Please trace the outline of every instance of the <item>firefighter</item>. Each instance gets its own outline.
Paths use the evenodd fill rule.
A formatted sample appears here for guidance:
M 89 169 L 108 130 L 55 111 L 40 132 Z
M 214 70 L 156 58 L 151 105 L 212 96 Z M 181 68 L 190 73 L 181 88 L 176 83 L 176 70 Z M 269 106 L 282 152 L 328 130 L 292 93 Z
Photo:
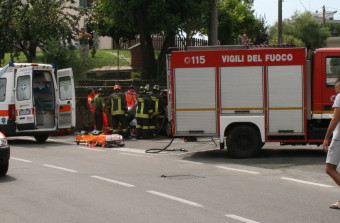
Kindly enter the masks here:
M 150 99 L 152 100 L 153 112 L 150 119 L 150 133 L 152 136 L 156 135 L 156 130 L 159 125 L 159 119 L 161 119 L 161 123 L 163 121 L 164 117 L 164 110 L 165 112 L 164 105 L 164 101 L 160 93 L 160 90 L 159 85 L 154 85 L 152 91 L 152 92 L 150 95 Z
M 127 125 L 127 110 L 125 94 L 122 91 L 122 89 L 120 85 L 115 85 L 114 88 L 114 92 L 109 96 L 108 101 L 108 107 L 112 120 L 112 132 L 118 134 L 119 132 L 118 128 L 120 124 L 121 131 L 121 135 L 126 138 L 130 137 L 129 136 Z
M 137 121 L 136 130 L 136 139 L 140 139 L 142 135 L 144 139 L 150 139 L 151 137 L 149 130 L 150 126 L 150 115 L 152 114 L 153 110 L 151 104 L 150 98 L 147 94 L 147 88 L 141 85 L 139 94 L 137 99 L 136 116 Z
M 102 131 L 103 125 L 103 113 L 105 106 L 105 102 L 103 96 L 104 91 L 103 90 L 102 88 L 99 88 L 97 92 L 97 96 L 94 97 L 93 100 L 95 110 L 94 111 L 95 127 L 96 125 L 95 129 L 99 131 Z
M 135 91 L 135 86 L 131 85 L 129 88 L 129 90 L 125 93 L 126 97 L 126 101 L 128 109 L 129 110 L 131 110 L 134 105 L 135 105 L 137 97 Z

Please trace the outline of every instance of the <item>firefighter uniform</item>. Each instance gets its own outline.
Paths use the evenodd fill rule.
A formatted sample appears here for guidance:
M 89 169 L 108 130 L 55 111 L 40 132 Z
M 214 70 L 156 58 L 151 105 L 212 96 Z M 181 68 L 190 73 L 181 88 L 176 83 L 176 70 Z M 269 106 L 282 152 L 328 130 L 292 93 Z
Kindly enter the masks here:
M 129 135 L 127 125 L 128 127 L 127 118 L 127 110 L 125 94 L 121 92 L 121 88 L 118 84 L 114 86 L 114 91 L 109 97 L 108 101 L 109 111 L 111 116 L 112 122 L 112 132 L 115 133 L 119 133 L 119 125 L 120 123 L 121 133 L 124 137 L 128 137 Z
M 153 111 L 151 101 L 149 97 L 146 92 L 146 89 L 143 87 L 141 87 L 140 92 L 137 99 L 136 116 L 137 121 L 136 130 L 136 137 L 137 139 L 141 138 L 141 136 L 146 139 L 149 139 L 153 137 L 150 134 L 150 115 L 151 115 Z
M 103 90 L 100 88 L 98 91 L 98 95 L 93 98 L 94 108 L 95 108 L 94 113 L 95 122 L 96 130 L 102 131 L 103 125 L 103 110 L 105 106 L 105 102 L 102 96 L 103 94 Z
M 159 119 L 164 119 L 164 102 L 163 98 L 160 93 L 159 85 L 154 85 L 152 93 L 150 94 L 150 98 L 152 102 L 153 114 L 151 115 L 150 122 L 150 133 L 151 135 L 155 135 L 159 124 L 158 125 Z

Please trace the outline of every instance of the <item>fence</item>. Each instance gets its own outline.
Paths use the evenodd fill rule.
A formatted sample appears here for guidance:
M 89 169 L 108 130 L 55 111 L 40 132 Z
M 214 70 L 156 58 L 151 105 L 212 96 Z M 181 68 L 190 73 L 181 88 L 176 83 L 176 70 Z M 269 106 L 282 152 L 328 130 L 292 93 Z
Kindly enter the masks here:
M 190 44 L 186 44 L 185 40 L 184 40 L 177 37 L 175 39 L 175 46 L 172 47 L 183 47 L 188 45 L 189 46 L 206 46 L 208 45 L 208 41 L 206 40 L 196 38 L 192 38 L 189 43 Z M 123 42 L 125 41 L 120 41 L 120 49 L 125 49 L 125 50 L 132 46 L 137 44 L 140 43 L 140 38 L 138 37 L 137 36 L 135 40 L 130 40 Z M 153 38 L 153 46 L 155 50 L 161 50 L 165 37 L 160 36 L 156 36 L 154 37 Z M 114 48 L 118 48 L 117 44 L 114 41 L 113 44 Z

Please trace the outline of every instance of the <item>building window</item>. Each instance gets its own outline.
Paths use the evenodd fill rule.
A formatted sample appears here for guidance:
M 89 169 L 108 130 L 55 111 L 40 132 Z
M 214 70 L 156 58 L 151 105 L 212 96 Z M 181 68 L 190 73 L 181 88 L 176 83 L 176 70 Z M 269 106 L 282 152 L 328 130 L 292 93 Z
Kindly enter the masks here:
M 79 6 L 80 8 L 84 8 L 91 7 L 92 3 L 93 0 L 79 0 Z

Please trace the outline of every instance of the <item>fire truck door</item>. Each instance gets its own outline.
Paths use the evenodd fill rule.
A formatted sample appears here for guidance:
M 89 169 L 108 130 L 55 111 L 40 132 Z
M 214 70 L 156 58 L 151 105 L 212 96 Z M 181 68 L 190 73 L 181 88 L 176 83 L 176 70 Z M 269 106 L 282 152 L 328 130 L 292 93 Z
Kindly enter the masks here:
M 294 66 L 270 66 L 267 68 L 268 90 L 267 98 L 268 104 L 268 115 L 267 119 L 268 123 L 268 135 L 300 135 L 304 134 L 304 105 L 303 66 L 298 65 Z
M 30 130 L 35 128 L 35 123 L 33 103 L 32 79 L 33 75 L 33 67 L 25 67 L 17 69 L 16 74 L 15 100 L 16 114 L 16 122 L 18 130 Z
M 217 135 L 216 94 L 216 69 L 213 67 L 203 67 L 199 68 L 174 68 L 174 91 L 175 125 L 175 135 L 181 136 L 213 136 Z
M 57 79 L 58 91 L 56 97 L 57 95 L 58 111 L 58 128 L 70 128 L 75 126 L 76 117 L 75 114 L 75 90 L 73 78 L 73 73 L 71 68 L 66 68 L 68 69 L 58 70 L 57 73 Z

